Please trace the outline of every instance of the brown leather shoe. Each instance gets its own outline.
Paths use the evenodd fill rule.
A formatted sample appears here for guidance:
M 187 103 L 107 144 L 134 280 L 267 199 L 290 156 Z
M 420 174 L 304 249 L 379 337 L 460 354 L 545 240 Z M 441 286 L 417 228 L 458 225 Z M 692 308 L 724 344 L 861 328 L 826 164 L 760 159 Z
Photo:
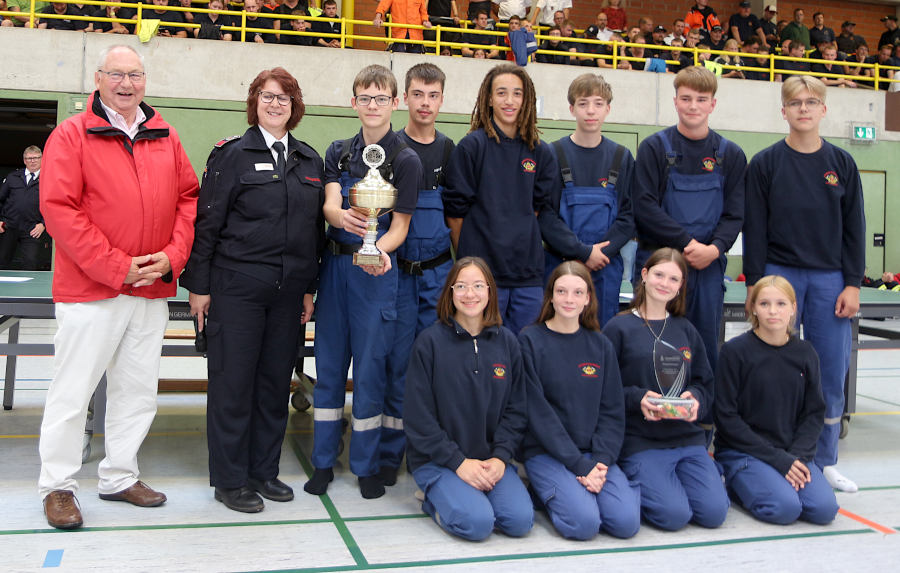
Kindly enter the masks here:
M 100 499 L 112 501 L 125 501 L 139 507 L 153 507 L 161 505 L 167 500 L 165 494 L 156 491 L 146 485 L 142 481 L 138 481 L 134 484 L 125 490 L 111 494 L 99 494 Z
M 59 529 L 75 529 L 81 527 L 83 523 L 82 517 L 77 500 L 72 491 L 66 490 L 55 490 L 48 494 L 43 501 L 43 505 L 48 524 Z

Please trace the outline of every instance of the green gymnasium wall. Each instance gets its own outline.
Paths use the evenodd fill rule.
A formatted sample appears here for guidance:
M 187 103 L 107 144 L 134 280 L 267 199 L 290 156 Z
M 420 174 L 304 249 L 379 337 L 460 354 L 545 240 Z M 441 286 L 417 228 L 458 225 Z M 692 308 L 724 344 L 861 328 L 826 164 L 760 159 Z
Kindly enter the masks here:
M 900 219 L 900 142 L 881 141 L 873 145 L 850 145 L 847 140 L 831 138 L 831 142 L 845 149 L 853 155 L 862 173 L 867 215 L 867 276 L 879 277 L 884 269 L 900 273 L 900 232 L 894 245 L 893 228 L 887 223 Z M 202 172 L 209 151 L 216 142 L 225 137 L 243 133 L 247 127 L 243 102 L 206 101 L 189 99 L 147 98 L 147 102 L 157 108 L 177 130 L 199 176 Z M 310 144 L 323 155 L 331 141 L 352 136 L 360 128 L 354 112 L 350 108 L 310 106 L 294 135 Z M 58 101 L 58 117 L 60 121 L 78 112 L 77 103 L 86 101 L 85 95 L 7 90 L 0 90 L 0 98 L 9 98 Z M 603 127 L 606 135 L 636 153 L 639 142 L 660 128 L 656 126 L 609 124 Z M 782 138 L 784 134 L 742 132 L 721 130 L 722 134 L 742 147 L 749 159 L 757 152 Z M 437 128 L 458 141 L 468 130 L 469 116 L 457 114 L 442 114 Z M 571 132 L 574 121 L 542 121 L 540 125 L 545 139 L 554 140 Z M 407 112 L 401 109 L 395 112 L 393 126 L 397 129 L 406 124 Z M 729 264 L 728 272 L 733 277 L 740 272 L 740 260 L 735 256 Z M 873 247 L 874 233 L 884 233 L 885 247 Z

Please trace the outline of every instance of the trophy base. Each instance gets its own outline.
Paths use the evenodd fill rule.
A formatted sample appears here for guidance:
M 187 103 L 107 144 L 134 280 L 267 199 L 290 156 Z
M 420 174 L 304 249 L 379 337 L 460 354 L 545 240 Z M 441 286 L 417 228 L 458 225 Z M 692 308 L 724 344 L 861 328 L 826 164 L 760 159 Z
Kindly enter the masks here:
M 383 261 L 380 254 L 364 254 L 359 252 L 353 253 L 353 264 L 356 266 L 368 266 L 383 267 Z

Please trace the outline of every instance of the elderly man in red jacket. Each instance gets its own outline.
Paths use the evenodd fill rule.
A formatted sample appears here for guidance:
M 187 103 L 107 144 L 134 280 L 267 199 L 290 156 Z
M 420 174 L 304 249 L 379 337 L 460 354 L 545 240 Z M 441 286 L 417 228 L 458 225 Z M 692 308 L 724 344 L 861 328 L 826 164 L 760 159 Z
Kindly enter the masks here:
M 52 133 L 45 148 L 40 190 L 40 206 L 47 228 L 57 243 L 53 291 L 58 329 L 55 339 L 55 375 L 48 392 L 40 436 L 41 471 L 38 485 L 49 525 L 65 530 L 82 526 L 82 517 L 74 496 L 78 485 L 74 477 L 81 467 L 82 434 L 89 399 L 103 373 L 107 372 L 108 390 L 105 443 L 106 456 L 99 465 L 99 498 L 147 507 L 162 505 L 167 497 L 138 481 L 137 453 L 154 419 L 161 347 L 168 316 L 166 297 L 176 295 L 176 278 L 185 264 L 192 246 L 198 181 L 176 133 L 153 108 L 143 103 L 146 82 L 142 57 L 131 47 L 114 46 L 102 52 L 95 78 L 96 90 L 88 101 L 88 110 L 61 123 Z

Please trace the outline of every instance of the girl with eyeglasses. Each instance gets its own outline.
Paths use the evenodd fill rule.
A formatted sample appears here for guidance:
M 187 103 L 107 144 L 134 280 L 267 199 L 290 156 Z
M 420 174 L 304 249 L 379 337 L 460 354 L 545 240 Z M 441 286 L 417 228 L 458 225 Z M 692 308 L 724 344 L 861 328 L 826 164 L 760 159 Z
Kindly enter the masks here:
M 475 257 L 464 257 L 456 262 L 449 273 L 437 305 L 438 322 L 422 331 L 414 345 L 407 373 L 404 410 L 404 426 L 407 437 L 407 461 L 416 483 L 424 494 L 422 508 L 448 533 L 473 541 L 485 539 L 495 529 L 513 537 L 526 535 L 534 523 L 532 502 L 511 461 L 526 427 L 525 375 L 518 343 L 514 335 L 501 324 L 496 283 L 485 261 Z
M 529 429 L 523 443 L 523 456 L 526 470 L 536 496 L 546 509 L 555 529 L 566 538 L 584 540 L 592 539 L 601 530 L 615 537 L 628 538 L 636 534 L 640 526 L 640 493 L 637 484 L 631 484 L 617 464 L 624 435 L 625 417 L 622 385 L 614 350 L 608 339 L 601 334 L 597 313 L 598 302 L 590 272 L 585 265 L 577 261 L 566 261 L 552 271 L 545 289 L 542 308 L 537 323 L 523 330 L 519 337 L 529 382 L 527 394 Z
M 629 308 L 609 321 L 603 331 L 611 341 L 617 357 L 624 389 L 626 424 L 619 465 L 630 480 L 640 485 L 642 516 L 648 523 L 665 530 L 679 530 L 689 522 L 708 528 L 719 527 L 726 518 L 729 502 L 720 474 L 707 452 L 705 430 L 698 422 L 713 407 L 713 376 L 702 339 L 692 324 L 685 318 L 687 263 L 680 252 L 671 248 L 663 248 L 654 252 L 644 264 Z
M 799 519 L 821 525 L 830 523 L 836 516 L 838 506 L 833 489 L 813 462 L 818 438 L 824 425 L 825 405 L 820 384 L 819 360 L 812 345 L 795 335 L 793 327 L 797 311 L 796 296 L 791 284 L 783 277 L 771 275 L 758 280 L 748 295 L 750 331 L 730 340 L 722 346 L 716 374 L 715 421 L 717 427 L 715 458 L 723 466 L 726 485 L 754 517 L 766 522 L 787 525 Z
M 819 127 L 826 114 L 826 87 L 820 79 L 795 75 L 782 84 L 782 114 L 790 127 L 787 137 L 758 153 L 749 164 L 746 186 L 743 261 L 748 290 L 763 276 L 776 274 L 784 277 L 793 285 L 797 300 L 797 322 L 803 324 L 804 337 L 814 345 L 821 364 L 821 385 L 826 405 L 825 425 L 819 438 L 815 461 L 832 487 L 847 492 L 857 492 L 857 485 L 837 471 L 838 443 L 844 407 L 844 382 L 850 363 L 851 341 L 851 319 L 859 311 L 859 290 L 866 264 L 865 239 L 865 219 L 861 179 L 855 161 L 849 153 L 824 140 L 819 133 Z

